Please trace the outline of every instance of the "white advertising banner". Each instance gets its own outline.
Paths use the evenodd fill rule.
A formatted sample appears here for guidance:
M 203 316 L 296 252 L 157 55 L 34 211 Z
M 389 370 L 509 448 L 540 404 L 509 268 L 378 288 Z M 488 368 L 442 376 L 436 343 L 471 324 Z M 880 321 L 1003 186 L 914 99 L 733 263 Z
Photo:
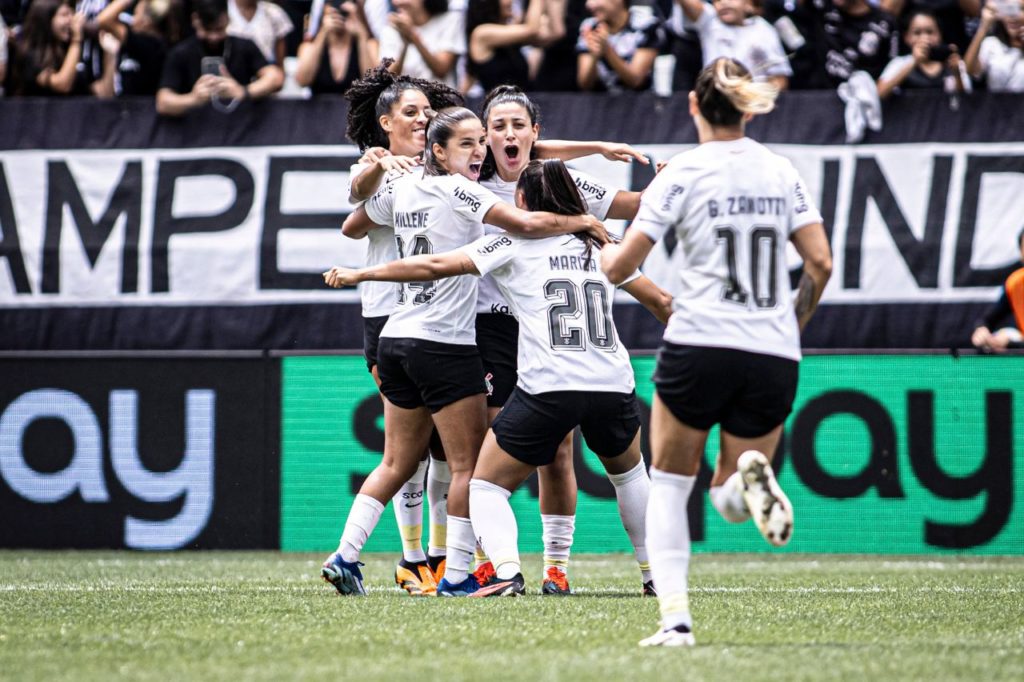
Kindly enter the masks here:
M 341 236 L 339 227 L 351 208 L 346 200 L 348 169 L 359 155 L 354 147 L 282 146 L 162 150 L 7 151 L 0 155 L 0 306 L 228 305 L 356 302 L 357 293 L 324 288 L 319 273 L 333 265 L 360 266 L 366 245 Z M 1024 226 L 1024 143 L 860 146 L 777 145 L 772 148 L 793 161 L 811 189 L 827 220 L 834 252 L 834 273 L 825 295 L 825 303 L 929 303 L 992 300 L 999 278 L 992 274 L 1018 261 L 1015 238 Z M 618 188 L 641 190 L 650 170 L 589 156 L 571 164 Z M 644 270 L 671 291 L 681 255 L 667 243 L 654 250 Z M 666 160 L 687 147 L 678 145 L 637 145 L 654 160 Z

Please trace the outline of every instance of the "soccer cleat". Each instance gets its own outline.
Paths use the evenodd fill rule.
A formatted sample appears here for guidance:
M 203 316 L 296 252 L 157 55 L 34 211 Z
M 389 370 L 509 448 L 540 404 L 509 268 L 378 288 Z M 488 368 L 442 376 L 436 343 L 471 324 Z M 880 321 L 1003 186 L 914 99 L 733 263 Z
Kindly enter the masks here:
M 478 565 L 473 574 L 481 588 L 488 585 L 496 579 L 496 572 L 493 565 L 489 560 Z
M 541 592 L 544 595 L 570 595 L 571 591 L 566 573 L 553 565 L 547 569 L 546 575 L 543 581 Z
M 359 566 L 364 565 L 359 562 L 347 562 L 335 551 L 322 566 L 321 575 L 325 581 L 331 583 L 342 596 L 357 595 L 366 595 L 367 593 L 362 583 L 362 576 Z
M 648 581 L 643 583 L 642 592 L 642 597 L 658 597 L 657 592 L 655 588 L 653 580 Z
M 793 514 L 790 502 L 778 484 L 766 455 L 757 451 L 749 450 L 740 455 L 737 465 L 743 485 L 743 498 L 759 531 L 768 542 L 775 546 L 782 546 L 788 543 L 791 538 L 793 529 Z
M 437 596 L 444 597 L 465 597 L 470 596 L 482 588 L 473 574 L 469 574 L 466 579 L 457 584 L 452 584 L 444 577 L 437 585 L 436 592 Z
M 436 596 L 437 585 L 433 574 L 425 561 L 419 562 L 408 562 L 403 558 L 396 567 L 395 582 L 412 596 Z
M 481 588 L 470 596 L 476 598 L 493 597 L 500 597 L 504 596 L 509 597 L 519 596 L 525 594 L 525 582 L 521 573 L 518 573 L 510 579 L 506 580 L 495 579 L 491 584 Z
M 653 635 L 642 640 L 638 643 L 642 647 L 651 647 L 655 646 L 672 647 L 676 647 L 695 646 L 695 641 L 694 636 L 688 627 L 681 625 L 675 628 L 669 629 L 661 629 Z
M 427 559 L 427 564 L 433 574 L 435 584 L 440 583 L 440 582 L 444 575 L 446 567 L 446 555 L 432 556 L 428 554 Z

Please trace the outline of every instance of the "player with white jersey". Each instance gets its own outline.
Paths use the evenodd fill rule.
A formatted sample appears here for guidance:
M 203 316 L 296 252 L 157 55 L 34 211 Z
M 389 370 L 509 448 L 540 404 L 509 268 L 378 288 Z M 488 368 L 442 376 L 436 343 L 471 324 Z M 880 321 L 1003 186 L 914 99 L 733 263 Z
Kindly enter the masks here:
M 679 273 L 681 288 L 658 355 L 651 421 L 651 491 L 647 514 L 647 543 L 662 616 L 659 632 L 641 642 L 641 646 L 686 646 L 694 643 L 687 591 L 690 544 L 686 509 L 712 425 L 721 425 L 720 453 L 711 483 L 711 502 L 727 521 L 740 522 L 752 517 L 763 536 L 774 546 L 788 543 L 793 529 L 793 512 L 769 465 L 796 394 L 801 331 L 812 315 L 831 271 L 831 253 L 820 215 L 792 163 L 744 136 L 744 125 L 754 114 L 770 112 L 778 92 L 772 84 L 754 82 L 744 66 L 722 57 L 702 70 L 690 95 L 690 110 L 702 144 L 673 158 L 646 190 L 638 216 L 621 244 L 606 247 L 601 265 L 613 283 L 625 279 L 669 230 L 674 231 L 685 258 Z M 785 253 L 788 240 L 804 260 L 802 280 L 792 302 Z
M 330 556 L 323 570 L 341 594 L 365 594 L 357 559 L 386 502 L 415 469 L 435 424 L 444 446 L 452 476 L 448 500 L 447 558 L 444 577 L 436 588 L 439 595 L 461 596 L 479 589 L 479 583 L 468 571 L 476 540 L 468 516 L 469 481 L 486 428 L 485 377 L 475 345 L 474 320 L 476 281 L 465 277 L 438 282 L 427 280 L 409 282 L 400 288 L 395 308 L 381 332 L 377 366 L 385 402 L 385 451 L 383 461 L 366 480 L 352 505 L 338 551 Z M 484 156 L 483 126 L 470 110 L 456 107 L 437 112 L 427 127 L 423 176 L 411 174 L 387 184 L 345 221 L 350 228 L 369 229 L 374 224 L 394 227 L 399 258 L 456 248 L 482 236 L 485 221 L 515 231 L 543 236 L 586 230 L 606 239 L 602 224 L 588 215 L 567 216 L 548 213 L 529 213 L 504 203 L 476 183 Z M 337 268 L 325 273 L 325 281 L 333 286 L 355 283 L 340 281 Z
M 519 319 L 518 384 L 487 435 L 470 487 L 472 524 L 496 568 L 497 581 L 475 592 L 474 596 L 520 594 L 525 591 L 518 551 L 516 522 L 508 501 L 511 494 L 536 468 L 551 464 L 565 435 L 579 425 L 589 446 L 599 456 L 616 488 L 621 518 L 637 553 L 644 555 L 644 515 L 649 484 L 639 445 L 640 420 L 629 356 L 619 338 L 610 312 L 615 288 L 600 271 L 600 253 L 587 235 L 566 235 L 532 240 L 511 234 L 489 235 L 457 251 L 405 260 L 369 269 L 337 273 L 345 284 L 370 278 L 400 281 L 454 277 L 466 273 L 492 275 Z M 580 194 L 561 160 L 531 161 L 519 180 L 516 201 L 519 206 L 572 215 L 585 208 Z M 623 287 L 664 320 L 668 319 L 671 297 L 637 272 Z
M 513 202 L 517 184 L 530 159 L 535 156 L 540 130 L 538 108 L 518 86 L 498 86 L 489 92 L 483 103 L 483 116 L 488 138 L 488 152 L 481 175 L 481 184 L 506 201 Z M 552 463 L 541 467 L 538 472 L 538 479 L 544 550 L 544 573 L 541 594 L 562 595 L 569 594 L 568 564 L 574 534 L 577 490 L 573 461 L 573 445 L 571 432 L 559 447 L 559 454 Z M 516 369 L 518 325 L 509 302 L 490 274 L 480 280 L 477 307 L 477 343 L 489 382 L 488 407 L 491 422 L 507 402 L 517 381 Z M 570 173 L 584 199 L 587 212 L 599 219 L 633 219 L 639 206 L 640 194 L 636 192 L 618 191 L 592 176 L 570 169 Z M 590 143 L 577 143 L 581 148 L 574 149 L 573 143 L 558 142 L 557 146 L 568 151 L 594 151 Z M 641 564 L 644 583 L 650 585 L 649 567 L 644 559 Z M 489 225 L 484 231 L 488 234 L 503 234 L 503 230 Z M 630 158 L 648 162 L 644 157 L 637 155 Z
M 462 103 L 461 95 L 442 84 L 393 74 L 384 62 L 355 82 L 345 94 L 350 103 L 347 130 L 348 137 L 364 150 L 386 147 L 388 154 L 372 154 L 350 168 L 349 202 L 356 206 L 373 194 L 373 188 L 390 181 L 417 167 L 425 144 L 425 132 L 429 112 Z M 446 502 L 451 476 L 439 440 L 434 436 L 429 449 L 433 456 L 428 470 L 426 453 L 412 476 L 395 494 L 392 503 L 402 541 L 403 555 L 395 570 L 395 582 L 413 596 L 430 596 L 436 592 L 436 582 L 442 574 L 445 555 L 447 519 Z M 364 353 L 368 369 L 378 385 L 377 360 L 380 333 L 394 306 L 396 296 L 394 285 L 368 281 L 359 287 L 364 327 Z M 366 265 L 388 262 L 397 258 L 394 234 L 390 226 L 367 231 L 349 228 L 343 232 L 350 238 L 367 238 Z M 424 497 L 427 503 L 430 525 L 428 548 L 424 555 L 422 540 Z

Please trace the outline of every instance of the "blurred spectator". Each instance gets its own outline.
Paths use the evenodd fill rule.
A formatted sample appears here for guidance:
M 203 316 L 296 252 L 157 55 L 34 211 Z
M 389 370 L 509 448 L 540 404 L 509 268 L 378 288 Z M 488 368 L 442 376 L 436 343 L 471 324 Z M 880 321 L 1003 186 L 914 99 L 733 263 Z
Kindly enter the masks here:
M 464 15 L 457 11 L 448 11 L 449 0 L 392 0 L 395 11 L 389 15 L 389 23 L 380 34 L 380 58 L 394 58 L 391 68 L 393 73 L 440 81 L 452 88 L 456 87 L 456 61 L 465 51 Z
M 552 41 L 541 48 L 539 57 L 531 71 L 535 73 L 530 87 L 534 90 L 545 91 L 578 91 L 577 76 L 577 55 L 576 48 L 581 23 L 589 16 L 586 7 L 586 0 L 547 0 L 545 15 Z
M 523 46 L 539 38 L 544 10 L 544 0 L 531 0 L 521 23 L 514 13 L 513 0 L 473 0 L 468 5 L 466 17 L 467 54 L 466 72 L 469 78 L 478 82 L 486 93 L 498 85 L 506 84 L 515 85 L 524 90 L 528 86 L 530 71 Z M 471 88 L 468 82 L 461 89 L 465 93 Z
M 2 15 L 0 15 L 0 96 L 4 91 L 4 85 L 6 77 L 8 56 L 8 32 L 7 27 Z
M 9 31 L 14 29 L 22 24 L 31 0 L 0 0 L 0 18 L 6 25 Z
M 11 46 L 11 94 L 26 96 L 69 95 L 93 95 L 108 97 L 113 96 L 113 77 L 116 64 L 116 54 L 107 53 L 103 59 L 104 69 L 101 79 L 96 79 L 91 70 L 81 60 L 85 16 L 74 12 L 72 0 L 34 0 L 27 13 L 20 33 Z
M 173 47 L 167 56 L 156 98 L 157 113 L 170 116 L 179 116 L 212 101 L 221 109 L 231 110 L 244 100 L 264 98 L 280 89 L 283 83 L 283 73 L 280 67 L 270 64 L 251 40 L 227 35 L 228 17 L 226 0 L 193 0 L 191 22 L 196 34 Z
M 654 61 L 664 40 L 664 32 L 660 22 L 656 17 L 649 15 L 642 17 L 629 11 L 633 0 L 587 0 L 586 6 L 592 15 L 581 23 L 578 44 L 577 78 L 580 89 L 601 91 L 644 90 L 650 87 Z
M 1024 330 L 1024 266 L 1014 272 L 1007 278 L 998 301 L 986 314 L 972 334 L 972 344 L 983 351 L 1000 353 L 1009 348 L 1024 348 L 1022 341 L 1022 330 Z M 1011 313 L 1015 319 L 1017 327 L 999 329 L 994 334 L 991 330 L 997 328 Z M 1017 245 L 1020 251 L 1021 261 L 1024 262 L 1024 229 L 1017 235 Z
M 865 71 L 872 80 L 877 80 L 892 57 L 896 57 L 896 22 L 892 16 L 863 0 L 767 0 L 765 4 L 765 18 L 774 24 L 787 48 L 795 52 L 790 60 L 795 72 L 790 87 L 809 89 L 832 89 L 847 81 L 855 71 Z
M 269 62 L 281 65 L 286 55 L 285 37 L 292 32 L 294 27 L 287 13 L 279 6 L 266 0 L 228 0 L 228 14 L 229 18 L 228 35 L 248 39 L 254 42 Z
M 99 15 L 97 19 L 100 29 L 109 33 L 117 39 L 119 47 L 115 93 L 119 95 L 135 96 L 140 95 L 150 96 L 155 95 L 159 87 L 163 66 L 169 47 L 180 39 L 180 9 L 170 0 L 138 0 L 131 14 L 127 14 L 134 0 L 113 0 Z
M 352 1 L 341 4 L 339 9 L 327 4 L 317 33 L 314 39 L 300 46 L 295 77 L 298 85 L 310 87 L 313 94 L 343 94 L 363 73 L 377 64 L 377 41 L 373 39 L 358 6 Z
M 958 52 L 956 45 L 943 43 L 943 36 L 936 18 L 928 12 L 919 11 L 911 14 L 903 39 L 912 52 L 908 55 L 902 55 L 891 60 L 882 73 L 877 83 L 879 98 L 885 99 L 898 89 L 926 89 L 943 88 L 948 93 L 963 93 L 972 89 L 965 65 Z
M 1024 2 L 996 2 L 989 0 L 982 11 L 982 19 L 966 55 L 967 70 L 976 78 L 984 77 L 988 88 L 993 91 L 1024 92 L 1024 21 L 1022 17 Z
M 967 17 L 975 17 L 979 15 L 982 4 L 981 0 L 880 0 L 879 6 L 896 18 L 900 26 L 907 26 L 911 18 L 919 12 L 924 11 L 934 16 L 945 41 L 956 45 L 960 54 L 964 54 L 969 43 L 969 38 L 966 27 Z
M 782 89 L 786 88 L 792 71 L 778 34 L 768 22 L 759 16 L 754 15 L 749 0 L 715 0 L 713 9 L 701 0 L 677 0 L 689 22 L 693 22 L 700 37 L 704 66 L 721 57 L 727 57 L 740 62 L 751 72 L 755 80 L 768 80 Z

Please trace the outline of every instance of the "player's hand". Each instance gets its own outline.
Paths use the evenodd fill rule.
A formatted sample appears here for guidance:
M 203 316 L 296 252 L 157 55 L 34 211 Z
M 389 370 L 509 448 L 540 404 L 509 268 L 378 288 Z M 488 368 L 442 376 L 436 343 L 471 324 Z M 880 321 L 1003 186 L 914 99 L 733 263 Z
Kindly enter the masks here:
M 971 339 L 973 345 L 977 348 L 986 350 L 990 349 L 993 336 L 988 328 L 984 326 L 980 326 L 974 330 Z
M 631 162 L 635 160 L 645 165 L 649 165 L 649 160 L 644 154 L 636 150 L 627 144 L 617 143 L 604 143 L 600 153 L 605 158 L 612 161 Z
M 583 231 L 586 232 L 602 245 L 611 243 L 612 239 L 602 222 L 592 215 L 586 214 L 581 216 L 584 222 L 584 226 Z
M 385 148 L 381 147 L 370 147 L 365 150 L 363 156 L 358 161 L 359 164 L 368 165 L 374 164 L 382 158 L 391 154 L 391 152 Z
M 416 157 L 412 157 L 397 155 L 388 155 L 380 158 L 377 162 L 386 172 L 397 171 L 404 173 L 412 172 L 420 164 L 420 160 Z
M 354 286 L 359 283 L 358 270 L 336 266 L 323 273 L 324 280 L 327 285 L 336 288 L 341 288 L 345 286 Z

